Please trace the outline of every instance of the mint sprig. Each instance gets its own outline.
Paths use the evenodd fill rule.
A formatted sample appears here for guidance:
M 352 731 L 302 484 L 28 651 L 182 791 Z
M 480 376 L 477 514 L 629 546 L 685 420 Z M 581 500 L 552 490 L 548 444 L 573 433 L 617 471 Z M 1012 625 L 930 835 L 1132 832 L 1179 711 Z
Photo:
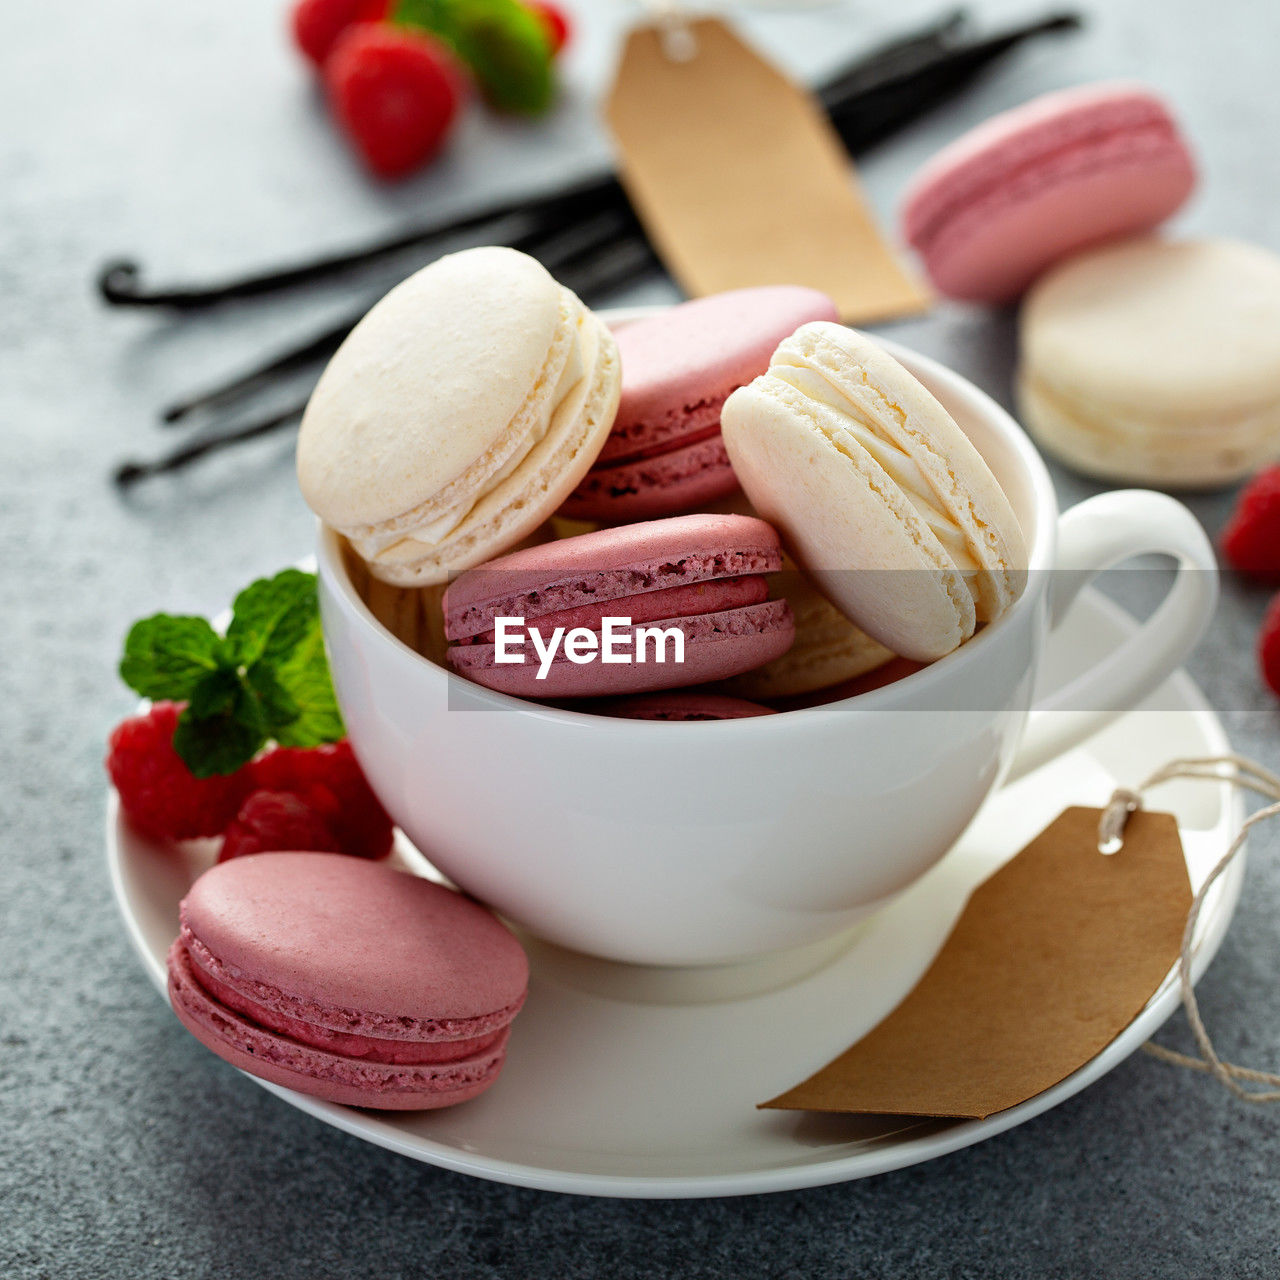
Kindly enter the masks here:
M 555 87 L 551 41 L 544 21 L 517 0 L 396 0 L 391 19 L 395 24 L 426 31 L 443 41 L 469 69 L 486 99 L 500 110 L 529 115 L 541 114 L 552 104 Z
M 201 617 L 160 614 L 137 621 L 128 633 L 119 670 L 126 684 L 144 697 L 185 702 L 174 737 L 175 750 L 197 778 L 231 773 L 249 761 L 270 740 L 286 746 L 309 747 L 342 739 L 345 731 L 332 686 L 321 633 L 315 575 L 292 569 L 254 582 L 237 596 L 225 637 Z

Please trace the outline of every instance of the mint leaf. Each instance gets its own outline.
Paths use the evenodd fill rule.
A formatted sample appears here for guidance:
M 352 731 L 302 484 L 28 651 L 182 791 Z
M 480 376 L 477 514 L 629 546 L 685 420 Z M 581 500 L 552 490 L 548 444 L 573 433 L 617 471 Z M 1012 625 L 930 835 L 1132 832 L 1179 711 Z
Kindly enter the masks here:
M 530 115 L 543 113 L 552 103 L 555 85 L 550 37 L 543 21 L 517 0 L 398 0 L 392 17 L 396 24 L 419 28 L 440 37 L 469 69 L 487 100 L 501 110 Z
M 185 711 L 179 719 L 173 740 L 175 749 L 196 778 L 202 778 L 233 773 L 253 758 L 265 741 L 264 735 L 238 719 L 233 709 L 214 716 L 200 719 Z
M 282 745 L 308 747 L 342 739 L 345 732 L 332 687 L 321 633 L 316 576 L 291 569 L 251 584 L 237 596 L 226 638 L 219 637 L 206 619 L 160 615 L 141 620 L 130 631 L 119 670 L 128 684 L 143 696 L 186 701 L 174 737 L 175 750 L 198 778 L 235 772 L 272 739 Z
M 281 746 L 308 747 L 341 740 L 345 735 L 345 729 L 335 696 L 323 643 L 323 637 L 317 616 L 314 625 L 288 658 L 276 670 L 277 678 L 299 708 L 299 715 L 292 723 L 275 730 L 276 739 Z
M 267 735 L 276 738 L 299 718 L 300 710 L 299 704 L 281 682 L 275 668 L 263 661 L 248 669 L 245 675 L 245 682 L 248 693 L 255 703 Z
M 315 575 L 288 568 L 274 577 L 256 580 L 236 597 L 233 607 L 233 619 L 227 630 L 227 640 L 237 662 L 249 668 L 261 659 L 277 662 L 284 660 L 306 633 L 314 617 L 318 617 L 318 601 Z
M 199 617 L 158 614 L 134 623 L 127 636 L 119 671 L 124 682 L 141 696 L 153 699 L 187 700 L 200 679 L 219 666 L 221 641 L 207 620 Z

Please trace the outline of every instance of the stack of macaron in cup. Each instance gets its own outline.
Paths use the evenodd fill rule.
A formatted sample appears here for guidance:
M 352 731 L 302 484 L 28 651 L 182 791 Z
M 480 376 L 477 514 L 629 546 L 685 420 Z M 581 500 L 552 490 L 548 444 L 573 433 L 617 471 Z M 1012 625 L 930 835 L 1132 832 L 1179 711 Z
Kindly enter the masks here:
M 352 580 L 375 616 L 424 657 L 494 691 L 598 714 L 694 721 L 785 709 L 827 691 L 843 697 L 896 658 L 915 665 L 943 658 L 1007 609 L 1020 591 L 1027 554 L 1012 506 L 983 458 L 943 406 L 874 340 L 838 324 L 831 300 L 809 288 L 770 285 L 706 297 L 610 328 L 532 259 L 508 248 L 485 247 L 443 257 L 394 289 L 353 331 L 324 372 L 305 413 L 297 449 L 302 494 L 323 522 L 343 537 Z
M 901 227 L 939 293 L 966 303 L 1005 304 L 1022 300 L 1017 396 L 1022 420 L 1043 448 L 1071 467 L 1104 481 L 1194 490 L 1234 483 L 1280 456 L 1280 256 L 1266 249 L 1229 240 L 1168 238 L 1157 232 L 1192 195 L 1198 170 L 1185 134 L 1164 98 L 1140 84 L 1104 83 L 1048 94 L 988 120 L 942 149 L 917 175 L 902 204 Z

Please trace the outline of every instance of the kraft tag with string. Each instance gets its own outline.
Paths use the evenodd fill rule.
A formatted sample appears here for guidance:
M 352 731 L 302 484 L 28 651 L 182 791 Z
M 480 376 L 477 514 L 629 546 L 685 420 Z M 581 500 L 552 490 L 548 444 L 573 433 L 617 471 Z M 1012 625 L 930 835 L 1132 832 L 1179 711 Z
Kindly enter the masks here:
M 845 321 L 861 323 L 920 312 L 930 301 L 922 287 L 908 275 L 881 234 L 855 180 L 848 154 L 815 100 L 738 39 L 723 22 L 710 18 L 636 28 L 629 33 L 605 111 L 617 147 L 620 178 L 649 236 L 671 273 L 692 297 L 756 284 L 807 284 L 831 296 Z M 684 47 L 673 46 L 672 35 L 684 37 Z
M 1132 1022 L 1177 963 L 1192 896 L 1176 819 L 1170 814 L 1137 810 L 1127 817 L 1122 848 L 1110 857 L 1099 851 L 1100 809 L 1071 807 L 975 891 L 934 963 L 900 1006 L 857 1043 L 806 1080 L 760 1106 L 767 1108 L 982 1119 L 1041 1093 L 1092 1059 Z

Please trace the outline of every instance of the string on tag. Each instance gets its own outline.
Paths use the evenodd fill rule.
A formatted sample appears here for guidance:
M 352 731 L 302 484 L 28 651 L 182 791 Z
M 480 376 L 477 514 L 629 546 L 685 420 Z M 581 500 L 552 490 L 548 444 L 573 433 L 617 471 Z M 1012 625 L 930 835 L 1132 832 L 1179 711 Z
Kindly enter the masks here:
M 1238 1066 L 1224 1061 L 1213 1046 L 1200 1014 L 1191 976 L 1192 944 L 1204 900 L 1243 846 L 1252 828 L 1280 814 L 1280 777 L 1255 762 L 1230 753 L 1222 756 L 1178 759 L 1164 765 L 1136 790 L 1118 788 L 1100 817 L 1097 837 L 1099 852 L 1111 857 L 1122 849 L 1127 819 L 1142 806 L 1144 792 L 1173 779 L 1197 779 L 1225 783 L 1265 798 L 1272 802 L 1250 815 L 1222 857 L 1216 863 L 1193 898 L 1182 937 L 1178 968 L 1181 996 L 1201 1057 L 1186 1055 L 1149 1041 L 1142 1049 L 1164 1062 L 1213 1075 L 1229 1092 L 1242 1101 L 1257 1103 L 1280 1102 L 1280 1075 Z M 1246 1089 L 1241 1081 L 1268 1087 L 1261 1089 Z
M 690 25 L 689 16 L 681 0 L 644 0 L 645 5 L 651 12 L 660 33 L 661 46 L 665 56 L 672 62 L 689 62 L 698 54 L 698 41 Z

